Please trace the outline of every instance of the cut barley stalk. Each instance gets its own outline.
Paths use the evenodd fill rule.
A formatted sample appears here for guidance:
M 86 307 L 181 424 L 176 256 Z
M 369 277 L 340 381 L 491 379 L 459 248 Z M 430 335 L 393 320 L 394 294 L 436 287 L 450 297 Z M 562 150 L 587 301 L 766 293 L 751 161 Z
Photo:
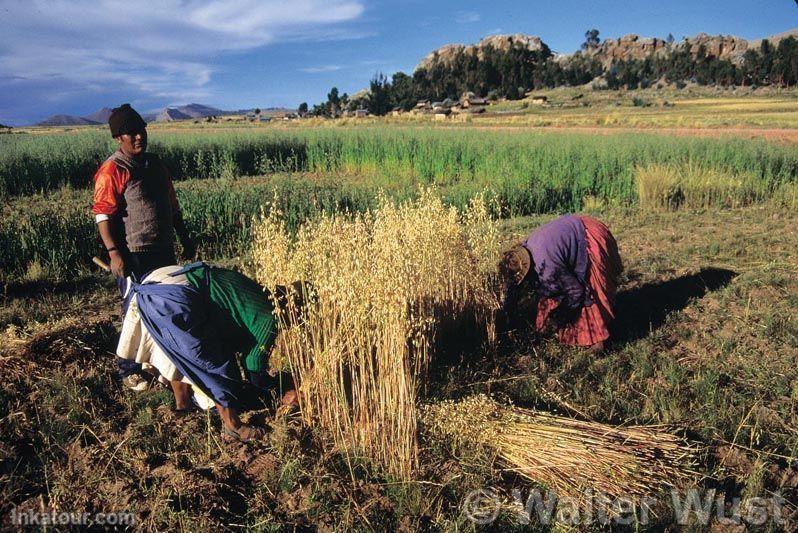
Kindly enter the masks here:
M 383 197 L 376 212 L 353 216 L 339 215 L 321 217 L 302 226 L 292 241 L 278 212 L 264 214 L 255 229 L 254 261 L 258 279 L 267 288 L 301 279 L 312 283 L 315 294 L 300 326 L 291 327 L 283 316 L 278 352 L 284 357 L 300 388 L 301 407 L 305 423 L 325 429 L 342 451 L 366 457 L 398 478 L 410 478 L 418 463 L 417 418 L 419 386 L 430 362 L 438 323 L 442 320 L 469 315 L 478 316 L 487 332 L 495 300 L 489 293 L 492 259 L 498 250 L 498 232 L 481 198 L 473 201 L 465 217 L 443 204 L 440 198 L 426 190 L 417 201 L 396 204 Z
M 448 401 L 424 407 L 422 417 L 428 436 L 448 442 L 456 449 L 467 449 L 497 459 L 505 470 L 514 472 L 527 479 L 551 488 L 561 497 L 567 497 L 584 505 L 588 489 L 613 498 L 633 498 L 656 494 L 664 489 L 694 481 L 697 449 L 661 427 L 614 427 L 594 422 L 586 422 L 499 404 L 482 394 L 458 402 Z

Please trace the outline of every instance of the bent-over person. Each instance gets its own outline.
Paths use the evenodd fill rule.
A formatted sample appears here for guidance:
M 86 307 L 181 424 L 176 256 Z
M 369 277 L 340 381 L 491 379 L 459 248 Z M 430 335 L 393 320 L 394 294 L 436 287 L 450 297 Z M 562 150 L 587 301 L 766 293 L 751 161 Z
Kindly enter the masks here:
M 182 414 L 193 410 L 192 396 L 203 409 L 215 406 L 223 422 L 223 438 L 247 442 L 264 437 L 263 429 L 242 423 L 239 417 L 241 411 L 262 406 L 263 397 L 278 385 L 269 360 L 279 331 L 274 302 L 278 303 L 288 319 L 299 316 L 303 303 L 303 294 L 310 290 L 308 285 L 298 284 L 290 288 L 278 287 L 274 298 L 254 281 L 237 272 L 200 263 L 183 266 L 171 265 L 154 270 L 139 283 L 129 277 L 120 281 L 125 317 L 116 354 L 123 359 L 136 362 L 157 373 L 162 382 L 170 384 L 175 396 L 176 413 Z M 290 378 L 286 378 L 281 391 L 283 405 L 294 405 L 298 402 Z
M 601 352 L 610 336 L 610 325 L 615 317 L 615 301 L 619 276 L 623 268 L 616 241 L 605 224 L 589 216 L 567 215 L 550 222 L 533 231 L 523 242 L 505 253 L 499 266 L 504 283 L 504 309 L 510 317 L 517 312 L 517 302 L 523 293 L 532 293 L 537 302 L 535 324 L 537 331 L 556 330 L 560 343 L 588 348 L 594 352 Z

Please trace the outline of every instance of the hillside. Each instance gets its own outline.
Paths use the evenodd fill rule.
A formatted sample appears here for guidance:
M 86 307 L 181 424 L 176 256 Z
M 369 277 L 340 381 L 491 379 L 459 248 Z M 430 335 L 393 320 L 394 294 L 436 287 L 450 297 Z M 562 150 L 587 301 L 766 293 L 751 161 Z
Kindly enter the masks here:
M 618 61 L 634 59 L 641 60 L 651 56 L 664 57 L 679 50 L 691 49 L 694 59 L 701 46 L 705 47 L 707 57 L 728 60 L 737 65 L 742 64 L 745 51 L 759 49 L 763 40 L 767 39 L 775 46 L 788 37 L 798 37 L 798 29 L 793 29 L 762 39 L 748 41 L 742 38 L 730 35 L 719 35 L 711 36 L 705 33 L 700 33 L 692 37 L 686 37 L 682 41 L 669 43 L 667 39 L 652 37 L 643 37 L 636 34 L 629 34 L 622 37 L 606 39 L 598 45 L 569 54 L 556 54 L 557 61 L 567 61 L 577 56 L 584 56 L 595 59 L 606 68 Z M 489 46 L 495 50 L 506 51 L 515 45 L 530 51 L 544 52 L 551 49 L 539 36 L 520 34 L 488 36 L 477 43 L 469 45 L 457 44 L 447 44 L 431 52 L 417 64 L 415 70 L 425 69 L 429 70 L 438 64 L 451 65 L 459 52 L 468 55 L 474 53 L 480 59 L 484 59 Z
M 158 113 L 155 119 L 156 122 L 169 122 L 190 119 L 193 118 L 177 109 L 170 108 L 166 108 L 159 113 Z
M 201 104 L 192 103 L 187 105 L 181 106 L 175 108 L 177 111 L 190 118 L 204 118 L 210 116 L 216 116 L 225 114 L 225 112 L 219 109 Z
M 378 74 L 373 78 L 368 89 L 345 98 L 339 98 L 337 88 L 330 89 L 328 101 L 314 105 L 310 115 L 333 117 L 353 112 L 360 107 L 366 107 L 371 115 L 383 115 L 394 110 L 441 109 L 446 116 L 462 98 L 474 98 L 484 106 L 483 100 L 520 100 L 531 92 L 564 87 L 582 87 L 594 90 L 629 90 L 671 86 L 681 90 L 690 84 L 709 87 L 784 88 L 798 86 L 798 30 L 790 30 L 766 39 L 751 41 L 735 36 L 700 34 L 677 41 L 670 35 L 665 39 L 632 34 L 600 41 L 598 29 L 585 33 L 585 42 L 579 50 L 569 55 L 555 53 L 540 37 L 522 34 L 489 36 L 474 44 L 448 44 L 432 51 L 419 62 L 411 75 L 397 71 L 391 78 Z
M 101 123 L 82 117 L 63 114 L 58 114 L 49 117 L 46 119 L 35 124 L 37 126 L 60 126 L 93 125 L 97 125 Z
M 111 114 L 111 109 L 107 107 L 104 107 L 92 113 L 83 117 L 84 118 L 102 124 L 106 124 Z

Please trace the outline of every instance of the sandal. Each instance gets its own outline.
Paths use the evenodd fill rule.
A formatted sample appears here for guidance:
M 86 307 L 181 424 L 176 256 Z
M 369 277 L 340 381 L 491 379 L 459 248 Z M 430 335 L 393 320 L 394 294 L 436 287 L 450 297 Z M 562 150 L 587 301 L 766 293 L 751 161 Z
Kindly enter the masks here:
M 265 429 L 260 427 L 243 425 L 237 430 L 225 427 L 222 429 L 222 439 L 226 442 L 235 442 L 246 443 L 261 440 L 267 435 Z M 245 438 L 242 434 L 242 430 L 246 428 L 250 429 L 249 436 Z

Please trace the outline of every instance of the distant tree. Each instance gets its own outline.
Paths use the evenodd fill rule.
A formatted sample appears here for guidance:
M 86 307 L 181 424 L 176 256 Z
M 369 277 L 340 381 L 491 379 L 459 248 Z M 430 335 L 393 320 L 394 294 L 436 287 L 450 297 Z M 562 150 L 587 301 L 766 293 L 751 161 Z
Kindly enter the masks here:
M 377 73 L 372 79 L 370 83 L 370 98 L 368 104 L 368 110 L 373 115 L 385 115 L 391 108 L 391 86 L 386 76 L 381 73 Z
M 340 102 L 339 92 L 337 87 L 332 87 L 330 91 L 327 96 L 327 100 L 326 104 L 327 108 L 327 115 L 330 116 L 335 117 L 339 114 L 341 101 Z
M 303 116 L 307 114 L 308 112 L 308 106 L 307 102 L 302 102 L 298 107 L 298 111 L 299 115 Z
M 669 33 L 666 39 L 666 41 L 668 45 L 672 45 L 675 41 L 675 39 L 672 33 Z
M 791 36 L 780 41 L 774 55 L 771 79 L 773 82 L 781 85 L 792 86 L 798 82 L 798 40 Z
M 758 76 L 761 83 L 769 83 L 773 68 L 775 52 L 772 43 L 767 39 L 762 39 L 760 46 L 760 59 Z
M 416 92 L 413 81 L 413 78 L 403 72 L 395 72 L 392 77 L 391 91 L 392 97 L 391 99 L 395 105 L 401 107 L 403 111 L 408 111 L 413 108 L 417 101 Z
M 600 31 L 594 28 L 585 32 L 585 42 L 581 46 L 582 50 L 586 50 L 590 48 L 596 48 L 600 43 L 599 37 Z
M 326 104 L 315 104 L 309 113 L 311 116 L 315 116 L 319 117 L 322 116 L 326 116 L 327 108 L 326 109 Z
M 255 107 L 254 112 L 256 115 L 260 115 L 261 113 L 261 112 L 260 108 L 256 108 Z
M 759 66 L 761 61 L 761 57 L 758 51 L 753 49 L 749 49 L 744 53 L 740 76 L 742 85 L 751 85 L 760 83 L 758 79 Z

